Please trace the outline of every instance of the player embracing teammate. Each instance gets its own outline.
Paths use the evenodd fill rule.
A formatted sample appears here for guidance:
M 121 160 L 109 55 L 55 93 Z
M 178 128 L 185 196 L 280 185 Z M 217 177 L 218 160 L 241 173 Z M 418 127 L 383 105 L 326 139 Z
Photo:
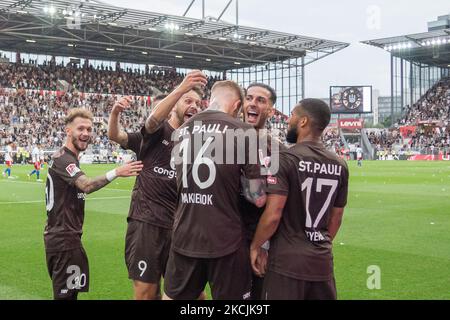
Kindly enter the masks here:
M 201 296 L 207 282 L 209 282 L 213 299 L 336 299 L 332 257 L 332 241 L 340 226 L 347 196 L 348 170 L 345 163 L 326 150 L 319 139 L 330 118 L 330 108 L 316 99 L 306 99 L 296 106 L 290 118 L 288 140 L 296 145 L 290 150 L 278 145 L 273 151 L 274 140 L 268 135 L 264 137 L 268 143 L 265 150 L 256 149 L 256 162 L 251 162 L 252 149 L 245 145 L 242 162 L 220 163 L 218 155 L 226 159 L 228 154 L 239 155 L 238 144 L 226 134 L 240 129 L 243 136 L 257 128 L 256 137 L 266 134 L 262 129 L 273 111 L 276 95 L 271 87 L 258 83 L 250 85 L 245 96 L 237 84 L 231 81 L 221 81 L 212 88 L 210 107 L 203 112 L 187 117 L 185 106 L 180 108 L 180 96 L 158 106 L 164 119 L 173 107 L 173 117 L 185 115 L 184 121 L 179 121 L 178 131 L 171 131 L 176 143 L 172 155 L 176 170 L 176 190 L 172 184 L 162 192 L 176 191 L 172 231 L 162 236 L 154 230 L 141 230 L 140 236 L 130 235 L 130 216 L 127 237 L 127 247 L 137 256 L 139 247 L 161 264 L 151 285 L 152 298 L 157 297 L 159 278 L 165 276 L 164 299 L 195 299 Z M 128 258 L 131 254 L 126 254 L 131 279 L 142 277 L 149 269 L 145 259 Z M 261 175 L 261 167 L 269 167 L 271 158 L 279 162 L 279 171 L 266 171 L 268 199 L 265 210 L 266 188 Z M 237 120 L 242 104 L 245 124 Z M 134 275 L 129 261 L 133 261 L 138 269 Z M 155 257 L 155 252 L 165 252 L 161 257 Z M 256 276 L 251 277 L 250 265 Z M 271 240 L 270 248 L 264 244 Z M 251 250 L 247 250 L 252 239 Z M 155 243 L 162 250 L 156 250 Z M 241 198 L 235 198 L 240 192 Z M 137 157 L 142 149 L 142 142 Z
M 322 101 L 317 99 L 303 99 L 293 110 L 289 121 L 288 142 L 296 144 L 292 147 L 279 153 L 279 169 L 277 173 L 267 178 L 268 194 L 266 208 L 259 222 L 251 247 L 251 260 L 253 269 L 258 275 L 266 271 L 257 263 L 262 243 L 270 239 L 269 259 L 264 282 L 263 299 L 302 299 L 312 300 L 337 298 L 333 266 L 332 242 L 340 227 L 345 206 L 347 202 L 348 180 L 348 169 L 346 163 L 334 154 L 326 150 L 321 140 L 322 133 L 329 123 L 331 116 L 329 107 Z
M 125 243 L 125 259 L 129 277 L 133 282 L 135 300 L 152 300 L 160 298 L 160 279 L 165 276 L 167 262 L 172 241 L 172 229 L 177 198 L 176 187 L 176 172 L 171 156 L 173 145 L 172 136 L 175 130 L 199 111 L 203 93 L 200 88 L 206 86 L 207 81 L 206 77 L 202 72 L 194 70 L 187 75 L 179 86 L 157 104 L 146 121 L 140 132 L 128 133 L 120 129 L 119 120 L 119 115 L 130 107 L 130 98 L 123 98 L 114 105 L 109 121 L 108 135 L 111 140 L 120 144 L 123 148 L 133 150 L 144 165 L 144 169 L 136 180 L 133 190 L 128 219 L 128 225 Z M 196 298 L 200 296 L 200 291 Z
M 78 292 L 88 290 L 89 274 L 86 255 L 81 245 L 85 194 L 99 189 L 118 176 L 137 176 L 130 206 L 125 244 L 125 259 L 129 277 L 133 282 L 135 299 L 160 299 L 160 279 L 164 277 L 164 299 L 203 299 L 205 286 L 209 282 L 213 299 L 336 299 L 333 268 L 332 241 L 339 229 L 347 199 L 348 171 L 346 163 L 324 149 L 319 137 L 331 119 L 329 107 L 317 99 L 305 99 L 294 108 L 289 123 L 288 141 L 296 144 L 288 150 L 263 130 L 267 120 L 273 113 L 277 95 L 271 87 L 261 83 L 249 85 L 246 95 L 234 81 L 220 81 L 213 86 L 208 110 L 199 112 L 203 93 L 198 89 L 207 85 L 207 77 L 200 71 L 191 71 L 175 90 L 158 103 L 139 132 L 127 133 L 120 128 L 120 114 L 131 107 L 131 99 L 125 96 L 114 105 L 109 121 L 108 136 L 123 147 L 134 151 L 139 162 L 126 165 L 98 178 L 89 179 L 80 171 L 77 155 L 88 146 L 92 130 L 92 115 L 81 110 L 72 111 L 66 119 L 68 142 L 54 157 L 47 180 L 47 209 L 49 217 L 45 235 L 48 269 L 53 282 L 55 299 L 76 299 Z M 244 122 L 237 120 L 243 109 Z M 62 206 L 71 201 L 75 202 L 73 206 Z M 65 230 L 58 230 L 58 224 L 62 224 Z
M 234 81 L 219 81 L 212 86 L 209 108 L 193 117 L 179 128 L 176 138 L 177 142 L 174 152 L 177 174 L 177 184 L 178 200 L 173 229 L 173 238 L 167 266 L 164 290 L 166 299 L 195 299 L 209 282 L 213 299 L 241 300 L 250 298 L 251 284 L 251 273 L 248 242 L 246 238 L 239 203 L 239 195 L 241 188 L 247 199 L 259 207 L 264 205 L 266 199 L 255 147 L 252 153 L 250 145 L 252 133 L 256 139 L 256 131 L 250 126 L 237 119 L 243 105 L 244 95 L 242 90 Z

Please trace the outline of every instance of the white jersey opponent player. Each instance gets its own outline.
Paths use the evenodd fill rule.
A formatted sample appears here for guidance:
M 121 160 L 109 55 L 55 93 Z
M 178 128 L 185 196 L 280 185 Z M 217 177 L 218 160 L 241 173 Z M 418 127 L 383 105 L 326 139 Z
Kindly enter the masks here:
M 358 145 L 357 144 L 356 150 L 356 154 L 358 163 L 357 163 L 360 168 L 362 166 L 363 152 L 362 148 Z
M 39 161 L 39 155 L 40 157 L 39 149 L 37 145 L 34 145 L 31 153 L 32 155 L 32 161 L 33 163 L 37 161 Z
M 8 176 L 8 178 L 12 178 L 11 175 L 11 170 L 13 162 L 12 153 L 12 147 L 13 146 L 9 145 L 6 147 L 5 154 L 5 160 L 6 168 L 3 173 L 3 176 Z

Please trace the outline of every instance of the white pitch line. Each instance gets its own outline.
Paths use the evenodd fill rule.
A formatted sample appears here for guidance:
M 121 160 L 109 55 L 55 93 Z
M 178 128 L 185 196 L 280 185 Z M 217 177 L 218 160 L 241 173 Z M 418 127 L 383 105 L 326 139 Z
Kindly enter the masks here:
M 5 180 L 1 180 L 0 178 L 0 182 L 14 183 L 31 184 L 43 186 L 45 186 L 45 183 L 43 182 L 33 182 L 19 181 Z M 129 189 L 131 190 L 123 189 L 111 188 L 106 187 L 101 189 L 102 190 L 109 190 L 114 191 L 129 192 L 133 190 Z
M 22 201 L 6 202 L 0 202 L 0 205 L 17 204 L 39 203 L 43 203 L 46 201 L 44 200 L 30 200 L 26 201 Z M 128 199 L 131 197 L 126 196 L 123 196 L 119 197 L 102 197 L 90 198 L 86 198 L 86 200 L 107 200 L 124 199 Z

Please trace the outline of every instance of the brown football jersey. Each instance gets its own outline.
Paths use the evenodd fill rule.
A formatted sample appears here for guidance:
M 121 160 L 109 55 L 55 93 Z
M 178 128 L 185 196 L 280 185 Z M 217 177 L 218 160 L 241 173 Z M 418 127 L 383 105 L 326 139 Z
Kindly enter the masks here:
M 50 160 L 46 184 L 46 200 L 47 222 L 44 233 L 45 248 L 47 252 L 56 252 L 74 249 L 81 247 L 81 242 L 82 230 L 84 218 L 85 194 L 75 186 L 75 182 L 80 176 L 84 174 L 79 167 L 79 162 L 75 154 L 67 148 L 63 147 L 53 155 L 51 162 Z
M 174 130 L 166 120 L 158 130 L 149 135 L 144 128 L 138 133 L 128 135 L 129 140 L 127 147 L 136 152 L 137 158 L 143 162 L 144 168 L 136 179 L 132 194 L 132 199 L 128 218 L 148 223 L 165 228 L 172 228 L 176 201 L 177 196 L 176 191 L 176 172 L 174 167 L 171 163 L 171 154 L 173 146 L 172 135 Z
M 128 140 L 127 144 L 123 145 L 121 145 L 122 148 L 127 149 L 128 149 L 134 152 L 139 159 L 139 152 L 141 147 L 142 139 L 143 141 L 143 136 L 141 132 L 136 132 L 134 133 L 127 133 Z
M 327 281 L 333 278 L 333 268 L 332 245 L 328 230 L 328 226 L 331 209 L 335 207 L 344 207 L 347 201 L 348 179 L 349 174 L 346 163 L 334 154 L 326 150 L 322 143 L 308 142 L 302 142 L 285 151 L 280 152 L 280 167 L 278 173 L 267 178 L 268 188 L 268 193 L 287 195 L 287 200 L 279 227 L 276 234 L 272 237 L 269 258 L 269 269 L 278 273 L 301 280 L 312 281 Z
M 244 236 L 243 224 L 239 207 L 239 200 L 241 184 L 239 176 L 244 175 L 249 179 L 261 178 L 261 173 L 257 158 L 257 149 L 254 150 L 254 157 L 251 157 L 248 139 L 242 138 L 247 130 L 253 130 L 252 127 L 220 111 L 206 110 L 193 117 L 178 130 L 181 141 L 177 146 L 184 157 L 182 163 L 177 164 L 178 205 L 175 217 L 173 236 L 173 249 L 177 252 L 186 256 L 200 258 L 216 258 L 225 256 L 234 252 L 240 247 Z M 241 145 L 235 135 L 237 129 L 242 133 L 241 137 L 245 143 Z
M 259 208 L 253 204 L 248 201 L 241 192 L 240 201 L 240 209 L 244 223 L 246 235 L 247 239 L 251 242 L 255 233 L 257 225 L 262 214 L 263 214 L 265 207 Z M 267 138 L 267 145 L 258 147 L 259 161 L 261 166 L 269 166 L 271 159 L 272 147 L 274 143 L 278 143 L 278 151 L 287 150 L 287 147 L 270 136 L 266 136 Z M 266 150 L 262 150 L 265 147 Z

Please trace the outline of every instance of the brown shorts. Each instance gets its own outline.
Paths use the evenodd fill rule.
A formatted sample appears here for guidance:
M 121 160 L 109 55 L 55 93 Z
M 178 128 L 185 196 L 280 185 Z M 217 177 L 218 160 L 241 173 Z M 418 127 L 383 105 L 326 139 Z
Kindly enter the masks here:
M 337 300 L 337 295 L 334 277 L 329 281 L 304 281 L 285 276 L 269 270 L 266 274 L 264 279 L 263 292 L 262 298 L 265 300 Z
M 54 298 L 55 300 L 64 299 L 76 299 L 79 292 L 89 292 L 89 268 L 87 256 L 84 249 L 81 247 L 76 249 L 59 252 L 46 252 L 46 258 L 48 271 L 52 281 Z
M 159 283 L 162 276 L 164 277 L 168 258 L 171 241 L 171 230 L 159 227 L 140 221 L 129 219 L 125 244 L 125 260 L 130 279 L 140 281 L 146 283 Z
M 252 276 L 251 298 L 251 300 L 262 300 L 262 292 L 263 288 L 264 278 L 258 276 L 253 273 Z
M 170 252 L 164 285 L 164 291 L 169 298 L 179 300 L 196 300 L 205 287 L 207 282 L 210 283 L 212 298 L 216 300 L 245 300 L 250 298 L 251 282 L 251 270 L 248 247 L 242 246 L 238 250 L 233 253 L 223 257 L 217 258 L 195 258 L 182 255 L 172 250 Z

